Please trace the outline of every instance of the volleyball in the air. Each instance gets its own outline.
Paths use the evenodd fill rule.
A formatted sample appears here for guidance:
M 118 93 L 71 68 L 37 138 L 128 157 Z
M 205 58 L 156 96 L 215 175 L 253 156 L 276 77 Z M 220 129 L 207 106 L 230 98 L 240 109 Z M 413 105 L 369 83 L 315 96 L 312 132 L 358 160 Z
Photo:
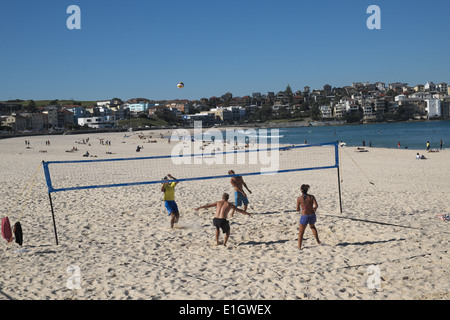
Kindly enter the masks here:
M 182 88 L 184 87 L 184 83 L 183 82 L 179 82 L 177 85 L 177 87 L 181 89 Z

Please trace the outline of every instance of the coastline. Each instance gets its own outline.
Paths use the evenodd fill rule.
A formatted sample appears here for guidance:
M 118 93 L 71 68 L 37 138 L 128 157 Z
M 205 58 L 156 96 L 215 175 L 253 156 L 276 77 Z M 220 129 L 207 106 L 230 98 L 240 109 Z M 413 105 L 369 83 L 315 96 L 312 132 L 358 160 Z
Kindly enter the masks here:
M 390 121 L 359 123 L 350 123 L 336 120 L 334 121 L 294 121 L 296 122 L 287 121 L 263 123 L 262 124 L 258 123 L 230 125 L 209 126 L 203 128 L 214 128 L 226 130 L 227 129 L 238 129 L 257 128 L 261 129 L 278 128 L 288 128 L 318 126 L 324 126 L 369 125 L 399 123 L 416 123 L 442 121 L 450 121 L 450 119 L 429 119 L 427 120 Z M 4 132 L 0 133 L 0 139 L 13 138 L 17 137 L 40 136 L 45 135 L 54 136 L 68 134 L 78 135 L 81 134 L 109 133 L 118 132 L 128 132 L 128 128 L 117 128 L 113 129 L 101 129 L 79 130 L 73 130 L 65 132 L 61 131 L 49 132 L 41 133 L 37 132 L 17 133 L 6 133 Z M 144 128 L 133 128 L 133 131 L 169 130 L 174 129 L 193 129 L 193 127 L 177 126 L 173 125 L 171 126 Z

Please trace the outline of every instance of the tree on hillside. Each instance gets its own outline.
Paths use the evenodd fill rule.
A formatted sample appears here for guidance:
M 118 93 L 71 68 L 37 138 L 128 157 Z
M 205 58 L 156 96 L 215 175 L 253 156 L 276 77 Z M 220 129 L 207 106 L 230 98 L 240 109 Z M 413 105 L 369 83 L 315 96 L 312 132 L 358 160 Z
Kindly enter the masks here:
M 122 99 L 116 97 L 111 100 L 111 101 L 116 104 L 119 105 L 123 104 L 123 103 Z
M 32 113 L 37 111 L 37 106 L 34 100 L 30 100 L 30 101 L 27 106 L 26 109 L 28 112 Z
M 386 92 L 386 96 L 389 96 L 394 97 L 398 94 L 397 93 L 395 90 L 391 89 Z
M 254 113 L 254 119 L 257 120 L 264 121 L 262 122 L 269 120 L 272 116 L 273 111 L 272 106 L 268 105 L 265 104 Z
M 289 104 L 292 104 L 294 100 L 294 96 L 291 88 L 289 84 L 288 84 L 286 88 L 285 93 L 287 100 Z
M 321 118 L 321 112 L 319 108 L 319 104 L 317 103 L 313 103 L 310 110 L 311 114 L 312 121 L 313 120 L 320 120 Z
M 291 113 L 285 106 L 281 106 L 278 111 L 278 115 L 280 119 L 290 119 L 291 117 Z
M 285 94 L 289 96 L 292 96 L 293 94 L 292 90 L 289 84 L 288 84 L 285 91 Z
M 360 122 L 363 118 L 363 111 L 361 110 L 357 110 L 359 111 L 352 112 L 347 114 L 344 118 L 348 123 L 356 123 Z
M 166 108 L 159 108 L 159 109 L 155 111 L 155 115 L 159 118 L 169 123 L 176 123 L 177 121 L 177 119 L 175 115 L 170 109 Z

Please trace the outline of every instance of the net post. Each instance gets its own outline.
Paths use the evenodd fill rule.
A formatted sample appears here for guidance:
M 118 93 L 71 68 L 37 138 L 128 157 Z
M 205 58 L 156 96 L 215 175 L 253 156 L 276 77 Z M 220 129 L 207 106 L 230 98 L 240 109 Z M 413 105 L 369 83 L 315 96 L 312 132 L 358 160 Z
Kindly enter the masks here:
M 339 196 L 340 211 L 341 215 L 343 212 L 342 207 L 341 190 L 340 177 L 339 166 L 337 169 L 338 184 Z
M 44 173 L 45 176 L 48 189 L 48 193 L 51 210 L 52 217 L 54 230 L 56 245 L 58 245 L 58 239 L 54 211 L 51 194 L 53 190 L 53 188 L 51 184 L 51 180 L 49 171 L 48 167 L 48 163 L 47 163 L 44 161 L 42 161 L 43 165 Z
M 337 141 L 335 144 L 335 162 L 337 170 L 338 185 L 339 203 L 340 207 L 340 211 L 341 215 L 343 213 L 342 206 L 341 190 L 340 175 L 339 155 L 339 145 Z
M 58 244 L 58 239 L 56 225 L 55 219 L 54 210 L 52 202 L 51 194 L 49 191 L 48 196 L 49 194 L 49 200 L 51 209 L 53 224 L 55 237 L 56 243 L 57 246 Z

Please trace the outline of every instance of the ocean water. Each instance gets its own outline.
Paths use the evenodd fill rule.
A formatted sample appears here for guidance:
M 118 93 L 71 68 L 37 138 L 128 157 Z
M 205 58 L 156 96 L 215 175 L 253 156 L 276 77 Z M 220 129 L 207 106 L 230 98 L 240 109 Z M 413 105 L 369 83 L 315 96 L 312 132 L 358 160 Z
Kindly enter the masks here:
M 355 125 L 327 125 L 303 127 L 279 128 L 258 129 L 252 128 L 240 131 L 245 136 L 247 141 L 262 141 L 265 143 L 270 143 L 274 141 L 272 138 L 276 137 L 280 144 L 311 144 L 335 142 L 343 142 L 348 146 L 363 146 L 363 140 L 366 147 L 397 148 L 400 142 L 400 148 L 405 148 L 417 150 L 425 150 L 427 142 L 429 140 L 431 148 L 436 149 L 440 148 L 440 140 L 442 139 L 444 143 L 443 148 L 450 148 L 450 121 L 445 121 L 429 121 L 413 122 L 391 123 L 382 123 Z M 227 138 L 224 132 L 217 135 L 210 134 L 211 129 L 204 129 L 204 134 L 196 134 L 192 137 L 195 139 L 209 141 L 213 139 L 222 140 Z M 171 137 L 176 141 L 178 137 Z M 232 132 L 235 129 L 230 128 Z
M 345 142 L 347 146 L 363 146 L 363 139 L 367 148 L 371 142 L 372 147 L 397 148 L 400 141 L 400 148 L 420 150 L 426 149 L 427 140 L 432 148 L 439 148 L 441 138 L 444 143 L 443 148 L 450 148 L 450 121 L 424 121 L 421 122 L 383 123 L 356 125 L 320 126 L 316 126 L 292 128 L 283 128 L 279 129 L 280 143 L 285 144 L 297 144 L 304 143 L 306 139 L 308 144 L 322 143 L 336 141 Z

